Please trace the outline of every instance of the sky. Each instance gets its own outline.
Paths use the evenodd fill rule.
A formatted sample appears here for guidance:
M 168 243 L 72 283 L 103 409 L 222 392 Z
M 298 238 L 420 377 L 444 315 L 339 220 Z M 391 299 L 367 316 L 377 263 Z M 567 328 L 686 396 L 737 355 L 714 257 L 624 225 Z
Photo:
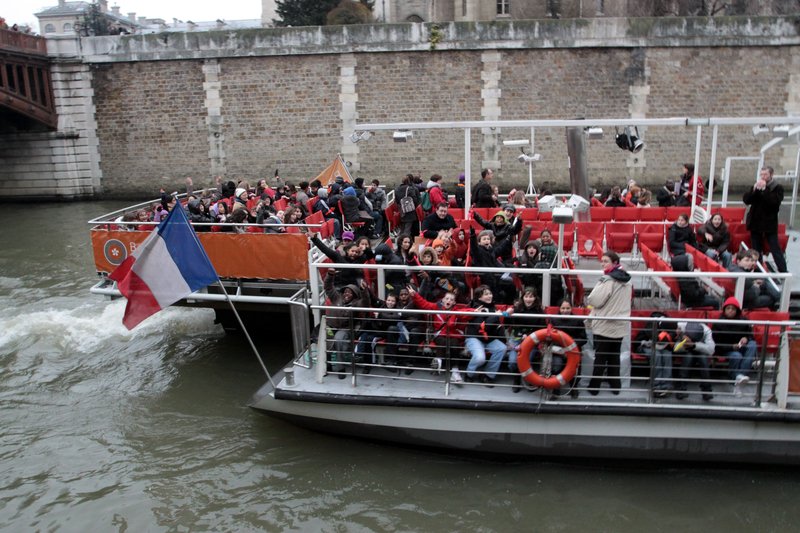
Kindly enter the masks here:
M 148 18 L 161 18 L 168 22 L 175 18 L 185 21 L 190 20 L 197 22 L 201 21 L 255 19 L 261 19 L 261 0 L 227 0 L 223 2 L 191 0 L 108 0 L 109 10 L 113 5 L 118 5 L 122 14 L 134 12 L 139 16 L 144 16 Z M 4 17 L 10 25 L 16 23 L 21 24 L 30 24 L 38 33 L 38 22 L 34 14 L 44 9 L 58 4 L 58 0 L 1 0 L 0 5 L 0 17 Z

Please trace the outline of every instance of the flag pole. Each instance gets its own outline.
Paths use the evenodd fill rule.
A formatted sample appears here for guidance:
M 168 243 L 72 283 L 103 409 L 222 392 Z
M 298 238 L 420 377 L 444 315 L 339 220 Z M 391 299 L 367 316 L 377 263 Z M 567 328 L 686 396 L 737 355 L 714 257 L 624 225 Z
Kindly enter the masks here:
M 276 389 L 276 385 L 251 337 L 246 329 L 244 324 L 229 295 L 219 277 L 217 277 L 217 281 L 239 324 L 251 348 L 268 379 L 273 388 Z

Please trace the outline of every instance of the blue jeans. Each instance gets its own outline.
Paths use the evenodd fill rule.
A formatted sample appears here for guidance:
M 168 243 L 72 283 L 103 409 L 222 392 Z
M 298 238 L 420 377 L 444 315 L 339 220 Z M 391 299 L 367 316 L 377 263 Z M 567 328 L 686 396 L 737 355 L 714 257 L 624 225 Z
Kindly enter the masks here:
M 506 350 L 505 342 L 498 339 L 494 339 L 487 343 L 482 342 L 479 338 L 469 337 L 465 341 L 465 346 L 471 357 L 467 369 L 467 376 L 474 377 L 476 370 L 486 363 L 486 351 L 490 351 L 490 357 L 489 361 L 486 365 L 486 374 L 490 379 L 494 379 L 499 369 L 504 357 Z
M 735 379 L 739 374 L 748 375 L 751 369 L 757 351 L 757 347 L 754 340 L 749 340 L 745 346 L 738 350 L 728 352 L 724 355 L 728 360 L 730 379 Z
M 672 351 L 667 349 L 655 349 L 654 370 L 654 379 L 653 388 L 656 390 L 669 390 L 673 388 L 672 379 Z
M 726 269 L 730 266 L 732 257 L 731 253 L 727 251 L 723 251 L 722 253 L 718 253 L 717 249 L 708 248 L 704 254 L 713 259 L 723 266 Z

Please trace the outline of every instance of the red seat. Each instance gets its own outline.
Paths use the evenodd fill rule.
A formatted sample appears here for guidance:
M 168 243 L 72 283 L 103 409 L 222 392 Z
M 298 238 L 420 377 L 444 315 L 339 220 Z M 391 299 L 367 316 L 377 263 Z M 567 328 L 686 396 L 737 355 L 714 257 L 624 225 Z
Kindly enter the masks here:
M 723 219 L 730 227 L 730 223 L 743 223 L 746 210 L 746 207 L 718 207 L 711 210 L 712 215 L 718 213 L 722 215 Z
M 551 229 L 550 226 L 551 224 L 545 221 L 530 221 L 532 222 L 525 223 L 524 227 L 531 227 L 530 238 L 533 239 L 539 238 L 542 231 L 546 229 Z
M 661 252 L 663 249 L 664 241 L 664 237 L 663 233 L 638 233 L 638 243 L 640 248 L 645 245 L 654 252 Z
M 310 225 L 317 224 L 322 225 L 325 221 L 324 217 L 322 213 L 318 211 L 311 214 L 304 219 L 304 223 Z
M 630 223 L 623 223 L 615 222 L 606 225 L 606 248 L 618 253 L 627 253 L 632 252 L 635 234 L 634 229 L 634 224 Z
M 534 208 L 525 208 L 517 212 L 520 219 L 524 221 L 533 221 L 538 219 L 538 209 Z
M 665 220 L 666 213 L 666 209 L 662 207 L 644 207 L 640 208 L 639 215 L 639 221 L 649 221 L 653 222 Z
M 564 231 L 563 249 L 568 251 L 572 249 L 574 241 L 575 225 L 574 223 L 563 225 Z M 555 228 L 553 228 L 553 238 L 557 244 L 558 242 L 559 236 L 562 226 L 562 225 L 559 225 Z
M 478 213 L 483 219 L 490 222 L 495 213 L 496 214 L 499 209 L 495 208 L 481 208 L 473 207 L 470 211 L 471 214 L 470 218 L 474 217 L 473 213 Z
M 751 246 L 751 238 L 749 232 L 747 233 L 737 232 L 739 233 L 731 233 L 731 240 L 728 249 L 732 254 L 736 254 L 740 249 L 741 243 L 743 243 L 749 247 Z
M 395 203 L 391 203 L 384 211 L 388 225 L 389 225 L 389 230 L 392 231 L 397 228 L 401 225 L 401 214 L 398 205 Z
M 317 197 L 311 197 L 306 203 L 306 208 L 308 213 L 312 213 L 313 212 L 313 208 L 318 199 Z
M 666 207 L 665 221 L 666 220 L 673 222 L 677 219 L 680 214 L 685 214 L 689 217 L 691 209 L 689 206 L 673 206 L 671 207 Z
M 616 207 L 614 213 L 614 220 L 618 222 L 632 222 L 640 220 L 640 214 L 641 208 L 635 207 Z
M 790 235 L 783 233 L 785 234 L 778 234 L 778 240 L 781 250 L 785 252 L 786 249 L 788 244 L 789 236 Z
M 578 250 L 578 255 L 588 257 L 594 256 L 600 259 L 604 251 L 603 246 L 605 224 L 601 222 L 581 222 L 576 225 L 577 230 Z
M 592 222 L 608 222 L 612 220 L 614 215 L 614 208 L 602 206 L 603 207 L 590 207 L 590 217 Z
M 760 324 L 754 324 L 753 327 L 754 338 L 760 351 L 764 339 L 764 335 L 767 334 L 767 351 L 771 353 L 776 352 L 780 345 L 780 340 L 781 326 L 771 326 Z M 747 318 L 751 320 L 764 320 L 785 321 L 789 320 L 789 312 L 759 311 L 752 311 L 747 314 Z
M 328 219 L 323 224 L 320 229 L 320 234 L 323 239 L 329 238 L 334 235 L 335 229 L 335 224 L 333 219 Z
M 538 214 L 538 220 L 541 221 L 552 221 L 552 212 L 541 212 L 541 210 Z
M 287 198 L 283 197 L 278 200 L 275 201 L 273 205 L 277 211 L 282 211 L 286 210 L 289 204 Z

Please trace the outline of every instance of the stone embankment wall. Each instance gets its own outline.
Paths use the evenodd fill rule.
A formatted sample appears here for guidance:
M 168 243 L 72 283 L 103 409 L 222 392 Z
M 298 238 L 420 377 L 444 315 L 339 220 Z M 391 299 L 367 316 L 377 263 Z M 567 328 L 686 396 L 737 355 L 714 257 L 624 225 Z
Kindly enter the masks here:
M 460 130 L 416 131 L 412 142 L 392 143 L 390 132 L 378 132 L 368 141 L 353 145 L 348 139 L 354 125 L 379 122 L 594 118 L 638 118 L 800 115 L 800 26 L 794 18 L 663 18 L 524 21 L 473 23 L 380 25 L 85 38 L 79 41 L 53 41 L 52 54 L 61 61 L 86 65 L 92 87 L 85 123 L 97 127 L 87 133 L 87 161 L 98 194 L 107 197 L 153 196 L 161 186 L 178 189 L 186 176 L 193 176 L 198 187 L 211 183 L 213 175 L 247 179 L 271 178 L 276 168 L 291 182 L 312 178 L 340 152 L 356 175 L 394 185 L 407 172 L 444 175 L 450 184 L 463 169 L 464 133 Z M 653 186 L 679 174 L 682 163 L 694 161 L 695 128 L 678 127 L 641 130 L 648 147 L 634 155 L 615 147 L 611 130 L 600 140 L 586 141 L 591 185 L 620 183 L 630 176 Z M 503 147 L 502 140 L 531 137 L 530 128 L 488 129 L 471 131 L 472 176 L 486 166 L 494 166 L 502 189 L 527 183 L 527 167 L 518 162 L 519 149 Z M 544 128 L 535 130 L 535 151 L 543 156 L 534 168 L 537 185 L 547 180 L 555 189 L 566 189 L 569 176 L 564 128 Z M 755 156 L 765 139 L 755 137 L 749 127 L 721 130 L 716 166 L 718 176 L 726 156 Z M 793 168 L 797 145 L 771 151 L 767 161 L 780 173 Z M 704 128 L 700 172 L 706 176 L 710 163 L 711 128 Z M 733 183 L 742 185 L 756 174 L 754 165 L 736 164 Z

